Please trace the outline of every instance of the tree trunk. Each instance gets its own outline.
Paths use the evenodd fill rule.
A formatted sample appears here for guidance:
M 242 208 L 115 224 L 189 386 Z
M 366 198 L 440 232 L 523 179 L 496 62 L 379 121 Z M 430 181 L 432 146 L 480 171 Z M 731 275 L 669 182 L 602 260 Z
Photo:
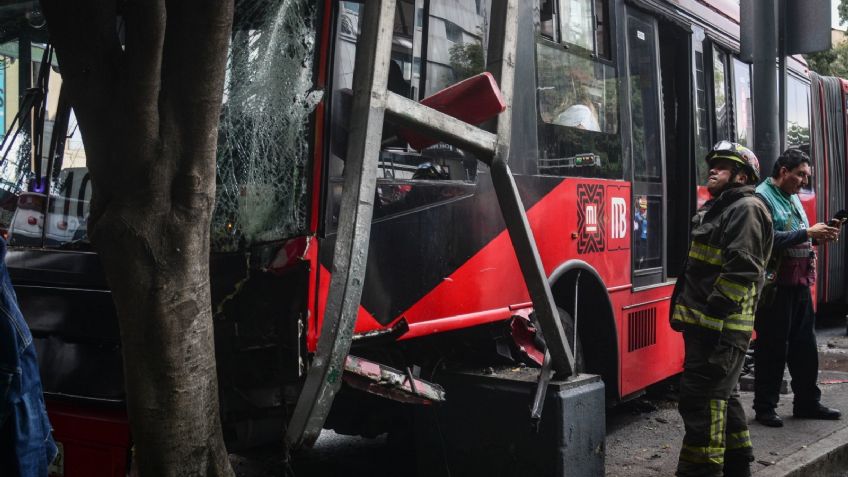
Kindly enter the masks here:
M 135 448 L 134 458 L 141 476 L 205 476 L 232 475 L 221 433 L 209 280 L 210 222 L 215 199 L 215 159 L 218 123 L 233 10 L 233 0 L 152 0 L 146 2 L 41 0 L 62 73 L 83 137 L 93 190 L 88 232 L 102 262 L 118 313 L 122 341 L 128 409 Z

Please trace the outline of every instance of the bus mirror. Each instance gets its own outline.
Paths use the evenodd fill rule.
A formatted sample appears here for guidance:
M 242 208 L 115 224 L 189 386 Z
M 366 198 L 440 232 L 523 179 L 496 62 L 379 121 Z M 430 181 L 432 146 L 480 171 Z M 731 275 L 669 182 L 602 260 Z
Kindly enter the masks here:
M 478 125 L 494 117 L 506 109 L 506 105 L 494 77 L 488 72 L 483 72 L 448 87 L 422 100 L 421 104 L 471 124 Z M 437 143 L 437 140 L 407 128 L 398 129 L 397 135 L 409 144 L 413 149 L 420 150 Z

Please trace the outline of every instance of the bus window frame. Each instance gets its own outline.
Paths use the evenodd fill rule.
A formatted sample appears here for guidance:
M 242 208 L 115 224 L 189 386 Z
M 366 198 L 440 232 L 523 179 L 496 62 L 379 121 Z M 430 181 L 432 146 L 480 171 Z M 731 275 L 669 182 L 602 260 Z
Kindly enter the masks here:
M 538 172 L 539 163 L 543 158 L 542 150 L 543 146 L 542 133 L 543 128 L 552 128 L 573 134 L 596 134 L 621 137 L 623 133 L 622 101 L 622 90 L 621 75 L 619 65 L 614 61 L 589 54 L 584 50 L 577 48 L 573 49 L 566 45 L 555 42 L 537 30 L 535 37 L 533 62 L 535 66 L 534 76 L 536 91 L 536 133 L 539 146 L 539 153 L 535 159 L 537 173 L 540 175 L 565 178 L 570 177 L 588 178 L 610 180 L 623 180 L 627 175 L 625 145 L 623 140 L 618 141 L 618 166 L 619 174 L 608 177 L 603 174 L 593 174 L 577 173 L 573 174 L 547 173 Z M 549 48 L 591 63 L 595 63 L 612 71 L 615 76 L 611 79 L 615 85 L 615 103 L 612 107 L 615 115 L 616 123 L 614 132 L 599 131 L 595 132 L 588 131 L 583 132 L 578 128 L 546 121 L 542 115 L 542 109 L 539 104 L 538 80 L 539 76 L 539 51 L 540 45 L 545 48 Z M 610 107 L 606 105 L 604 111 Z
M 709 63 L 709 67 L 705 66 L 705 70 L 710 71 L 707 75 L 709 86 L 709 106 L 711 130 L 712 134 L 710 143 L 711 145 L 721 140 L 725 140 L 736 141 L 735 108 L 735 100 L 732 85 L 735 81 L 730 66 L 732 54 L 729 50 L 718 44 L 708 36 L 706 40 L 706 46 L 709 51 L 705 58 Z M 719 130 L 718 117 L 716 109 L 715 58 L 716 53 L 721 54 L 723 59 L 722 63 L 724 78 L 725 114 L 727 119 L 726 124 L 728 135 L 727 137 L 719 137 Z
M 707 169 L 704 162 L 704 158 L 713 144 L 714 130 L 711 118 L 713 107 L 711 101 L 712 82 L 707 72 L 711 70 L 711 56 L 707 34 L 701 27 L 693 27 L 692 38 L 692 60 L 691 69 L 693 76 L 693 91 L 694 137 L 695 163 L 694 167 L 695 175 L 695 186 L 706 186 Z M 697 62 L 699 53 L 701 57 L 701 70 L 703 85 L 704 102 L 703 109 L 699 103 L 698 88 L 699 71 Z M 706 117 L 702 122 L 701 113 L 706 113 Z M 702 144 L 704 137 L 706 141 Z
M 810 88 L 810 82 L 793 70 L 787 69 L 786 80 L 786 118 L 784 144 L 787 148 L 799 148 L 804 150 L 806 145 L 806 153 L 810 154 L 810 150 L 812 138 L 812 94 Z M 795 85 L 800 86 L 802 91 L 806 93 L 806 118 L 807 122 L 806 126 L 808 133 L 808 142 L 799 144 L 790 144 L 788 139 L 790 116 L 790 110 L 789 106 L 790 92 L 794 89 L 790 86 Z M 802 186 L 802 191 L 808 194 L 815 194 L 816 172 L 815 161 L 811 159 L 811 173 L 806 185 Z M 772 171 L 764 171 L 761 175 L 766 176 L 770 176 Z
M 566 41 L 562 32 L 568 29 L 567 21 L 569 19 L 560 13 L 563 11 L 563 2 L 572 0 L 556 0 L 558 8 L 559 32 L 559 43 L 569 48 L 574 48 L 588 52 L 592 55 L 597 55 L 597 41 L 595 33 L 597 25 L 596 26 L 595 16 L 596 0 L 582 0 L 589 5 L 591 18 L 589 23 L 593 23 L 585 33 L 590 37 L 591 48 L 588 48 L 583 45 Z
M 547 0 L 550 5 L 551 7 L 551 34 L 550 36 L 543 33 L 541 3 L 547 1 L 545 0 L 537 0 L 537 8 L 534 9 L 535 18 L 534 22 L 536 26 L 537 35 L 555 43 L 560 43 L 559 26 L 559 0 Z
M 789 102 L 790 96 L 790 91 L 793 91 L 793 86 L 799 86 L 806 96 L 806 108 L 807 112 L 806 119 L 807 123 L 806 128 L 808 131 L 808 140 L 810 139 L 809 135 L 811 126 L 811 109 L 812 103 L 809 81 L 792 71 L 787 71 L 786 80 L 786 98 L 787 102 L 786 117 L 787 122 L 786 127 L 787 137 L 785 138 L 787 147 L 798 147 L 804 144 L 789 144 L 788 138 L 788 134 L 790 118 Z
M 447 178 L 443 179 L 378 177 L 375 195 L 375 212 L 371 223 L 376 223 L 422 210 L 447 204 L 473 196 L 477 191 L 481 173 L 485 174 L 488 170 L 487 166 L 478 160 L 473 177 L 467 180 Z M 324 131 L 328 131 L 323 139 L 324 145 L 324 164 L 321 175 L 322 188 L 320 210 L 322 217 L 319 221 L 323 231 L 323 236 L 336 234 L 337 222 L 334 213 L 340 204 L 337 190 L 344 177 L 343 172 L 335 176 L 330 165 L 336 160 L 345 160 L 339 157 L 333 157 L 333 117 L 336 112 L 334 106 L 344 88 L 337 88 L 335 79 L 336 73 L 336 51 L 342 34 L 339 27 L 342 1 L 334 2 L 332 14 L 334 23 L 329 40 L 331 44 L 327 62 L 328 77 L 325 98 L 327 106 Z M 453 196 L 445 197 L 409 208 L 396 210 L 381 215 L 379 209 L 387 204 L 381 205 L 380 188 L 395 186 L 402 188 L 414 186 L 416 183 L 429 190 L 441 186 L 463 192 Z M 410 77 L 411 99 L 419 101 L 426 95 L 428 78 L 426 57 L 430 38 L 430 15 L 425 9 L 420 29 L 413 18 L 413 37 L 418 35 L 414 32 L 420 30 L 420 44 L 416 45 L 413 40 L 412 53 L 413 69 L 415 60 L 420 62 L 419 78 Z M 430 162 L 444 172 L 445 161 L 448 157 L 428 157 L 424 151 L 450 145 L 439 143 L 419 151 L 407 147 L 400 149 L 417 154 L 420 158 L 419 166 Z M 364 0 L 344 0 L 350 3 L 356 3 L 368 8 Z M 380 154 L 393 152 L 392 147 L 382 146 Z M 421 0 L 410 0 L 415 8 Z M 440 18 L 444 21 L 457 23 L 449 18 Z M 378 176 L 386 172 L 382 167 L 378 172 Z M 417 17 L 417 7 L 412 16 Z M 414 55 L 417 51 L 420 55 L 417 59 Z M 455 148 L 462 154 L 468 153 Z M 355 41 L 358 49 L 358 35 Z M 483 69 L 488 72 L 488 66 Z
M 550 0 L 552 8 L 551 17 L 552 32 L 551 36 L 542 33 L 541 16 L 541 3 L 545 0 L 536 0 L 536 5 L 534 9 L 537 41 L 541 38 L 559 45 L 567 49 L 583 52 L 593 59 L 609 62 L 615 66 L 616 50 L 615 46 L 616 40 L 614 13 L 614 2 L 610 0 L 586 0 L 591 10 L 591 29 L 590 33 L 592 46 L 590 49 L 578 44 L 565 41 L 562 34 L 565 27 L 564 23 L 566 19 L 561 15 L 562 3 L 568 0 Z M 599 48 L 599 18 L 603 18 L 603 37 L 605 48 Z M 602 10 L 602 15 L 598 14 L 599 5 Z
M 631 238 L 631 260 L 630 267 L 633 290 L 637 290 L 661 286 L 668 282 L 668 273 L 667 254 L 668 245 L 667 200 L 667 181 L 665 141 L 665 129 L 661 119 L 664 108 L 661 88 L 662 74 L 659 56 L 659 21 L 655 13 L 628 6 L 623 11 L 623 28 L 619 27 L 624 54 L 620 56 L 619 78 L 622 84 L 620 94 L 622 122 L 627 124 L 626 131 L 623 127 L 621 133 L 625 138 L 621 146 L 626 153 L 626 177 L 631 181 L 631 194 L 634 199 L 639 196 L 660 197 L 662 223 L 658 229 L 661 239 L 659 250 L 660 266 L 637 268 L 634 243 L 635 231 Z M 636 20 L 649 23 L 653 30 L 652 44 L 654 59 L 654 73 L 658 88 L 656 92 L 657 98 L 657 138 L 660 150 L 660 182 L 637 181 L 634 159 L 633 124 L 631 105 L 633 103 L 630 83 L 631 67 L 630 63 L 631 47 L 629 37 L 629 23 L 631 16 Z M 634 217 L 635 201 L 630 211 L 631 222 Z
M 749 91 L 749 97 L 753 98 L 753 86 L 752 82 L 753 76 L 753 72 L 751 66 L 743 61 L 736 55 L 731 55 L 728 62 L 730 67 L 732 89 L 732 112 L 733 122 L 732 129 L 734 141 L 738 143 L 740 142 L 738 114 L 740 110 L 739 105 L 740 104 L 736 86 L 738 77 L 737 72 L 739 65 L 743 65 L 748 69 Z M 753 110 L 749 110 L 746 118 L 746 123 L 745 127 L 747 128 L 747 119 L 751 119 L 752 129 L 753 127 Z M 753 128 L 750 132 L 750 137 L 746 137 L 746 143 L 753 141 Z M 752 149 L 754 144 L 742 144 Z
M 593 30 L 593 52 L 574 44 L 564 42 L 560 33 L 561 25 L 559 19 L 562 0 L 553 0 L 553 38 L 542 33 L 540 12 L 542 0 L 536 0 L 534 23 L 535 27 L 533 50 L 534 78 L 537 90 L 536 105 L 536 137 L 539 145 L 535 168 L 541 158 L 541 128 L 545 125 L 560 128 L 570 128 L 568 127 L 545 122 L 541 115 L 541 110 L 538 105 L 538 49 L 540 44 L 550 48 L 558 49 L 611 69 L 615 73 L 616 97 L 615 113 L 617 122 L 616 133 L 621 138 L 618 144 L 619 173 L 611 177 L 589 174 L 542 174 L 537 171 L 538 174 L 565 178 L 569 177 L 611 180 L 623 180 L 629 177 L 630 172 L 628 145 L 623 135 L 629 131 L 629 125 L 625 125 L 622 74 L 620 59 L 627 57 L 616 47 L 621 41 L 618 35 L 618 26 L 623 9 L 619 10 L 617 2 L 610 0 L 591 0 L 594 21 Z M 597 55 L 597 34 L 598 30 L 596 10 L 599 4 L 604 8 L 605 27 L 606 55 Z

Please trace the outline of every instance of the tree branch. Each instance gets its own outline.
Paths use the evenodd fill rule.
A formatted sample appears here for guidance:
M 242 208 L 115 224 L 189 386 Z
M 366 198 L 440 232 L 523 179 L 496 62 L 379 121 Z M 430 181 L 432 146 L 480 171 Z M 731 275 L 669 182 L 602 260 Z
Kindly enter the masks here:
M 83 136 L 89 168 L 95 182 L 106 177 L 109 157 L 112 153 L 112 138 L 117 130 L 114 115 L 115 103 L 118 93 L 115 80 L 119 74 L 123 55 L 116 28 L 117 15 L 115 2 L 111 0 L 66 1 L 62 0 L 40 0 L 47 21 L 51 43 L 54 45 L 61 68 L 62 77 Z M 108 187 L 102 187 L 95 201 L 107 200 L 112 190 Z

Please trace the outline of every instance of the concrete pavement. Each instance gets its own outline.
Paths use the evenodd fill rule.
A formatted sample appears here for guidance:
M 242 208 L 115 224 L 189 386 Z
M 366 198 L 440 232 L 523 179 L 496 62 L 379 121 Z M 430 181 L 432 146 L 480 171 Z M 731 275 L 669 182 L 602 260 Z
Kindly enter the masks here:
M 809 475 L 843 477 L 848 476 L 848 415 L 837 421 L 805 420 L 792 418 L 792 393 L 781 395 L 778 412 L 784 419 L 784 428 L 770 428 L 753 421 L 754 414 L 752 409 L 753 393 L 742 391 L 741 398 L 747 415 L 755 454 L 754 475 L 760 477 L 803 476 Z M 664 399 L 644 400 L 624 407 L 621 412 L 632 412 L 632 418 L 608 423 L 607 438 L 606 475 L 618 477 L 673 476 L 683 434 L 683 424 L 676 410 L 676 402 Z M 845 327 L 841 326 L 817 331 L 821 370 L 819 378 L 823 404 L 843 410 L 843 414 L 848 414 L 848 339 L 845 335 Z

